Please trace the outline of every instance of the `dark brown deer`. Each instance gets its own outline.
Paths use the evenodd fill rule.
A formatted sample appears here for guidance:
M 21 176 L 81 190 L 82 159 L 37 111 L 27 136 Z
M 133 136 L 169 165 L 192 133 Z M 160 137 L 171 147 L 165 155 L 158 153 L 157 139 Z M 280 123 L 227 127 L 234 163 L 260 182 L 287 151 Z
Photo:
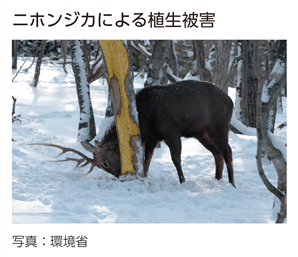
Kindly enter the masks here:
M 180 183 L 185 181 L 181 165 L 181 137 L 191 137 L 195 138 L 207 149 L 214 155 L 216 169 L 215 176 L 218 180 L 222 178 L 224 160 L 227 166 L 229 182 L 235 187 L 234 176 L 232 161 L 232 152 L 228 142 L 229 125 L 233 109 L 233 104 L 231 99 L 217 87 L 210 83 L 190 80 L 175 83 L 170 85 L 146 87 L 136 94 L 136 101 L 142 142 L 145 148 L 145 157 L 144 170 L 145 176 L 147 176 L 151 159 L 155 148 L 159 141 L 164 141 L 170 149 L 172 160 L 177 170 Z M 85 142 L 81 142 L 82 146 L 88 151 L 93 153 L 93 159 L 86 156 L 77 150 L 52 144 L 34 144 L 37 145 L 44 145 L 56 147 L 62 150 L 62 154 L 70 151 L 75 153 L 82 157 L 82 159 L 68 158 L 62 161 L 78 161 L 77 167 L 83 167 L 91 163 L 90 173 L 95 166 L 104 170 L 118 178 L 121 174 L 121 165 L 117 134 L 115 123 L 106 134 L 101 141 L 95 141 L 95 145 Z

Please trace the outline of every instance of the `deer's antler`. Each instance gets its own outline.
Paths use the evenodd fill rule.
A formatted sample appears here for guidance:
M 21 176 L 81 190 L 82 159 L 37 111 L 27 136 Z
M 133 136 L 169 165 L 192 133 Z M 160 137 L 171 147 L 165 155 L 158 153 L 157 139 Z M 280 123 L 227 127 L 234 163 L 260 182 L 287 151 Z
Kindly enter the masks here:
M 51 161 L 54 162 L 59 162 L 72 161 L 76 161 L 77 163 L 78 164 L 74 167 L 77 168 L 81 168 L 86 166 L 91 163 L 91 167 L 87 174 L 89 174 L 93 169 L 95 167 L 94 160 L 85 155 L 77 150 L 70 148 L 64 147 L 59 145 L 48 143 L 31 143 L 27 145 L 37 145 L 55 147 L 61 149 L 62 151 L 61 153 L 57 155 L 57 157 L 63 155 L 61 154 L 65 154 L 67 152 L 73 152 L 82 157 L 84 157 L 80 159 L 74 158 L 69 158 L 67 157 L 63 160 Z M 86 161 L 85 162 L 85 163 L 82 162 Z

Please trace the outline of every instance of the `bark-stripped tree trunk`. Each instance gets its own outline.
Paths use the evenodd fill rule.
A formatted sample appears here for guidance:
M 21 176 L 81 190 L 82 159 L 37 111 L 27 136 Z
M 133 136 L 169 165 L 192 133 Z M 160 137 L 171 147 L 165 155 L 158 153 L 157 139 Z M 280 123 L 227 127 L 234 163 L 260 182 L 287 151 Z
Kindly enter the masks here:
M 258 94 L 257 123 L 257 136 L 258 140 L 257 147 L 257 166 L 261 178 L 268 190 L 276 196 L 281 201 L 281 208 L 276 221 L 278 223 L 282 223 L 287 216 L 287 163 L 284 149 L 277 148 L 272 139 L 274 136 L 270 131 L 270 127 L 274 105 L 276 105 L 276 98 L 277 98 L 281 87 L 285 80 L 286 74 L 286 41 L 280 41 L 279 54 L 278 59 L 268 79 L 258 79 L 262 81 L 259 85 Z M 261 153 L 262 153 L 263 148 L 273 163 L 278 175 L 278 183 L 277 188 L 270 183 L 265 174 L 262 165 Z
M 13 56 L 12 61 L 12 69 L 17 69 L 17 64 L 18 48 L 18 40 L 12 40 L 12 58 Z
M 194 58 L 191 71 L 191 75 L 194 76 L 200 76 L 200 81 L 205 81 L 212 82 L 212 78 L 211 73 L 210 71 L 206 69 L 205 60 L 204 41 L 202 40 L 193 40 L 194 56 Z
M 87 77 L 87 73 L 80 41 L 78 40 L 71 40 L 72 62 L 72 66 L 75 77 L 78 99 L 80 111 L 80 116 L 77 141 L 81 142 L 82 141 L 89 141 L 93 139 L 96 134 L 96 130 L 94 117 L 90 93 L 89 85 Z
M 38 53 L 38 56 L 36 66 L 35 72 L 32 84 L 33 87 L 37 87 L 38 81 L 39 81 L 40 71 L 41 65 L 45 50 L 46 42 L 46 40 L 42 40 L 41 43 Z
M 132 82 L 130 62 L 130 42 L 124 43 L 119 40 L 100 40 L 99 42 L 103 53 L 108 75 L 109 90 L 112 96 L 114 110 L 117 128 L 121 160 L 121 169 L 122 179 L 131 179 L 133 174 L 137 174 L 143 176 L 143 152 L 137 114 L 134 90 Z
M 167 69 L 169 66 L 168 61 L 169 63 L 170 49 L 170 45 L 171 41 L 167 40 L 156 40 L 154 43 L 152 56 L 150 66 L 149 64 L 147 79 L 144 85 L 144 86 L 163 85 L 167 84 L 168 80 L 167 75 Z

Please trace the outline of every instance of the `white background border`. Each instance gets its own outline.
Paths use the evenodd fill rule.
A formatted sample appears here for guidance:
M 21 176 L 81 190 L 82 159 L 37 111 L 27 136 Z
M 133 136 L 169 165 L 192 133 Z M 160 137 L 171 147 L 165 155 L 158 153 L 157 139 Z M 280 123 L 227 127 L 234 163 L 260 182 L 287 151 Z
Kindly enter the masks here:
M 1 98 L 1 157 L 0 161 L 1 167 L 1 246 L 1 256 L 63 256 L 67 255 L 78 256 L 89 254 L 100 256 L 185 256 L 198 255 L 217 256 L 221 255 L 236 256 L 293 256 L 297 254 L 296 246 L 297 236 L 297 192 L 295 186 L 297 179 L 297 171 L 292 162 L 296 149 L 294 149 L 297 140 L 294 120 L 296 107 L 294 98 L 298 87 L 295 77 L 297 70 L 297 18 L 295 1 L 286 0 L 282 1 L 198 1 L 141 1 L 93 1 L 85 0 L 78 3 L 74 1 L 70 2 L 53 0 L 49 1 L 5 1 L 1 0 L 1 58 L 0 74 L 1 82 L 0 86 Z M 11 189 L 11 45 L 11 39 L 288 39 L 288 45 L 288 139 L 288 158 L 289 162 L 288 177 L 289 190 L 288 207 L 288 221 L 287 225 L 225 224 L 72 224 L 12 224 Z M 62 15 L 76 12 L 85 13 L 109 13 L 120 16 L 122 12 L 131 16 L 136 12 L 147 14 L 151 12 L 173 12 L 178 14 L 196 12 L 214 12 L 216 16 L 213 29 L 189 29 L 179 28 L 151 29 L 147 26 L 142 28 L 137 28 L 133 26 L 126 28 L 109 27 L 93 28 L 75 26 L 66 28 L 62 26 L 52 27 L 22 27 L 12 26 L 15 21 L 14 14 L 23 13 L 29 16 L 37 12 L 45 14 Z M 51 235 L 69 235 L 71 234 L 88 236 L 88 248 L 64 248 L 58 249 L 48 246 L 38 245 L 37 249 L 29 247 L 17 249 L 12 243 L 12 235 L 36 235 L 40 240 L 43 236 L 49 239 Z

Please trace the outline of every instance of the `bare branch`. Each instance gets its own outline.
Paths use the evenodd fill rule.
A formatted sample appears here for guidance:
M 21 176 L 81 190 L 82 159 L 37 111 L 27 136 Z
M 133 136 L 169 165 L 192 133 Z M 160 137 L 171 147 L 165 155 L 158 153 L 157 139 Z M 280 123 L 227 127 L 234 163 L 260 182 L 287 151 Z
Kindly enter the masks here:
M 287 215 L 287 163 L 286 156 L 284 156 L 281 149 L 276 148 L 269 135 L 270 133 L 270 126 L 272 119 L 272 115 L 269 115 L 271 110 L 276 104 L 276 99 L 286 76 L 286 56 L 282 59 L 278 59 L 273 69 L 273 72 L 265 78 L 259 75 L 259 84 L 257 96 L 257 165 L 259 174 L 263 182 L 269 191 L 275 195 L 281 201 L 281 207 L 276 223 L 282 223 L 285 219 Z M 261 154 L 262 149 L 264 149 L 276 169 L 278 177 L 278 183 L 277 187 L 273 186 L 267 178 L 262 167 Z M 282 47 L 279 51 L 279 55 L 285 54 L 286 50 L 285 42 L 281 42 Z M 270 83 L 267 82 L 270 78 Z
M 171 67 L 167 67 L 166 74 L 167 78 L 173 83 L 180 81 L 181 81 L 181 79 L 174 75 L 171 69 L 169 68 Z
M 12 123 L 16 122 L 14 121 L 20 121 L 21 123 L 21 120 L 19 119 L 21 116 L 20 114 L 16 115 L 14 115 L 15 113 L 15 108 L 17 99 L 12 96 L 13 101 L 12 116 Z
M 152 56 L 151 53 L 148 52 L 143 46 L 138 43 L 135 43 L 132 39 L 132 51 L 134 52 L 138 55 L 140 55 L 145 58 L 150 58 Z
M 12 117 L 15 113 L 15 107 L 17 99 L 12 96 L 13 102 Z
M 101 77 L 102 76 L 106 73 L 106 68 L 104 63 L 94 72 L 96 73 L 93 73 L 95 68 L 96 68 L 95 65 L 93 69 L 92 70 L 92 75 L 91 73 L 89 77 L 88 75 L 88 83 L 90 84 Z
M 267 189 L 273 194 L 281 201 L 281 200 L 283 197 L 284 196 L 280 190 L 279 190 L 274 186 L 271 183 L 267 178 L 263 169 L 261 157 L 262 151 L 262 140 L 259 139 L 262 138 L 261 131 L 261 129 L 257 128 L 258 139 L 257 144 L 257 153 L 256 157 L 257 161 L 257 165 L 259 173 L 260 176 Z
M 82 45 L 85 63 L 86 65 L 86 69 L 88 77 L 92 76 L 91 75 L 91 70 L 89 60 L 88 51 L 87 40 L 82 40 Z
M 287 126 L 287 121 L 284 122 L 277 127 L 278 129 L 282 129 L 283 127 Z
M 26 62 L 26 59 L 24 62 L 14 77 L 13 76 L 12 83 L 17 76 L 18 74 L 19 73 Z
M 287 195 L 284 195 L 281 200 L 281 209 L 279 213 L 278 212 L 278 217 L 276 221 L 276 223 L 283 223 L 285 219 L 287 216 Z

